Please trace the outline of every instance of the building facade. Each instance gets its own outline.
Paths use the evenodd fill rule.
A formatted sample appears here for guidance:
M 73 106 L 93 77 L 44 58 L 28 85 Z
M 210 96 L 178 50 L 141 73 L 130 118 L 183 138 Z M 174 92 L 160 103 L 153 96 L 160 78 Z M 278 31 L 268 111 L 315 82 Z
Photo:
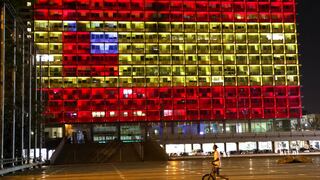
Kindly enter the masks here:
M 88 132 L 93 141 L 105 142 L 116 137 L 115 133 L 121 129 L 122 140 L 139 139 L 145 133 L 159 138 L 167 134 L 198 134 L 268 132 L 298 130 L 302 113 L 300 86 L 300 70 L 298 56 L 295 0 L 37 0 L 35 4 L 34 38 L 37 49 L 38 81 L 46 103 L 45 113 L 48 125 L 69 125 L 63 128 L 71 126 L 76 129 Z M 115 125 L 120 123 L 120 128 Z

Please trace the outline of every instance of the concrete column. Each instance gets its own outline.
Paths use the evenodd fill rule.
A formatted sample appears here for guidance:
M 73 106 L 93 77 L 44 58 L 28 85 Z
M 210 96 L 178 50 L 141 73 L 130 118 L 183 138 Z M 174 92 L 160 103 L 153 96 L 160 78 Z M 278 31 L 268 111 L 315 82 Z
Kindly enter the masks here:
M 252 131 L 251 122 L 249 119 L 248 124 L 248 130 L 251 134 Z
M 275 143 L 276 142 L 272 141 L 272 152 L 275 153 L 276 153 L 275 150 Z
M 239 142 L 236 142 L 236 149 L 238 153 L 240 151 L 239 146 Z
M 164 122 L 162 121 L 160 121 L 160 126 L 159 133 L 160 143 L 163 143 L 164 135 Z
M 174 135 L 175 133 L 174 128 L 175 130 L 174 126 L 174 122 L 171 122 L 170 125 L 171 130 L 171 134 Z
M 93 131 L 94 127 L 93 129 L 93 124 L 90 124 L 90 132 L 88 132 L 87 137 L 87 141 L 94 142 L 94 129 Z
M 290 154 L 291 145 L 291 141 L 288 141 L 288 144 L 289 148 L 288 146 L 288 151 Z
M 120 141 L 121 139 L 121 128 L 120 123 L 117 123 L 116 127 L 117 125 L 117 140 Z
M 148 137 L 149 126 L 147 122 L 143 123 L 144 125 L 144 141 L 146 141 Z
M 301 118 L 298 118 L 297 121 L 297 130 L 300 131 L 301 131 L 302 127 L 301 126 Z
M 276 132 L 277 130 L 277 128 L 276 121 L 277 120 L 273 119 L 273 130 L 271 131 Z

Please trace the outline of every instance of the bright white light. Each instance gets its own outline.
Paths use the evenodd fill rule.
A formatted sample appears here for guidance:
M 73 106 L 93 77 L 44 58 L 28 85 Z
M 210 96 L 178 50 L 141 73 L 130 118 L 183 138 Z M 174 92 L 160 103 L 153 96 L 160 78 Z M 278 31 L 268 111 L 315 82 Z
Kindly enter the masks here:
M 236 19 L 239 20 L 243 19 L 243 16 L 239 15 L 238 16 L 237 14 Z
M 124 95 L 131 95 L 132 93 L 132 89 L 124 89 L 123 92 Z
M 164 116 L 172 116 L 173 114 L 173 110 L 164 110 Z
M 154 132 L 157 136 L 159 133 L 160 132 L 156 129 L 155 128 Z
M 62 21 L 66 24 L 76 24 L 76 21 Z
M 134 116 L 146 116 L 146 114 L 141 111 L 135 111 L 134 114 Z
M 212 77 L 212 82 L 217 83 L 218 83 L 221 82 L 219 83 L 224 82 L 222 77 Z
M 44 62 L 53 62 L 54 60 L 54 59 L 53 55 L 43 54 L 37 54 L 36 57 L 37 62 L 41 62 L 39 61 Z
M 105 117 L 105 112 L 103 111 L 99 112 L 92 112 L 92 117 Z
M 115 116 L 115 112 L 113 111 L 112 111 L 109 113 L 110 117 L 114 117 Z
M 284 34 L 280 33 L 276 33 L 274 34 L 268 34 L 267 36 L 268 40 L 276 40 L 274 41 L 284 40 Z

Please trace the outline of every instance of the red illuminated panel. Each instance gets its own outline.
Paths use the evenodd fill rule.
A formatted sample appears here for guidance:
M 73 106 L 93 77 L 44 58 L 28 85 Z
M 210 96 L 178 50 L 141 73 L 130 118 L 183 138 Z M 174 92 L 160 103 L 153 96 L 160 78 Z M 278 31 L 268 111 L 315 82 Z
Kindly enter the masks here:
M 276 116 L 278 118 L 299 118 L 301 115 L 301 110 L 300 87 L 296 86 L 282 87 L 276 87 L 281 89 L 281 96 L 274 96 L 275 87 L 268 87 L 205 87 L 181 88 L 102 88 L 85 88 L 79 89 L 75 88 L 55 89 L 46 89 L 45 92 L 49 100 L 47 113 L 51 115 L 52 121 L 63 122 L 73 121 L 82 122 L 100 121 L 105 122 L 111 122 L 118 118 L 121 121 L 149 121 L 172 120 L 188 120 L 251 119 L 272 118 Z M 93 112 L 101 112 L 106 113 L 101 117 L 92 117 Z M 56 115 L 65 113 L 62 117 Z M 223 90 L 227 94 L 222 94 Z
M 281 1 L 283 0 L 268 2 L 270 1 L 253 1 L 249 2 L 241 1 L 236 1 L 200 0 L 194 1 L 172 0 L 164 0 L 160 1 L 156 0 L 99 0 L 42 0 L 37 0 L 35 6 L 36 9 L 35 16 L 37 20 L 53 19 L 60 20 L 63 13 L 63 19 L 68 20 L 117 20 L 148 21 L 187 21 L 185 22 L 200 21 L 204 22 L 208 21 L 215 22 L 219 21 L 226 22 L 295 22 L 295 1 L 291 0 Z M 53 8 L 57 10 L 49 12 L 47 8 L 51 9 Z

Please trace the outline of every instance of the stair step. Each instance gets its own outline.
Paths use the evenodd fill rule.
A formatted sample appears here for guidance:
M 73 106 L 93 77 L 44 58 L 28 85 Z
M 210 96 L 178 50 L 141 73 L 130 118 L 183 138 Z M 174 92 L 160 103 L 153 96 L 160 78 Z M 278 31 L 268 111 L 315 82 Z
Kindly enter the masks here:
M 117 141 L 113 141 L 107 144 L 65 144 L 60 153 L 57 157 L 54 164 L 64 164 L 87 163 L 98 163 L 121 162 L 126 162 L 149 161 L 164 161 L 168 160 L 168 156 L 158 143 L 154 141 L 148 141 L 141 143 L 124 143 Z

